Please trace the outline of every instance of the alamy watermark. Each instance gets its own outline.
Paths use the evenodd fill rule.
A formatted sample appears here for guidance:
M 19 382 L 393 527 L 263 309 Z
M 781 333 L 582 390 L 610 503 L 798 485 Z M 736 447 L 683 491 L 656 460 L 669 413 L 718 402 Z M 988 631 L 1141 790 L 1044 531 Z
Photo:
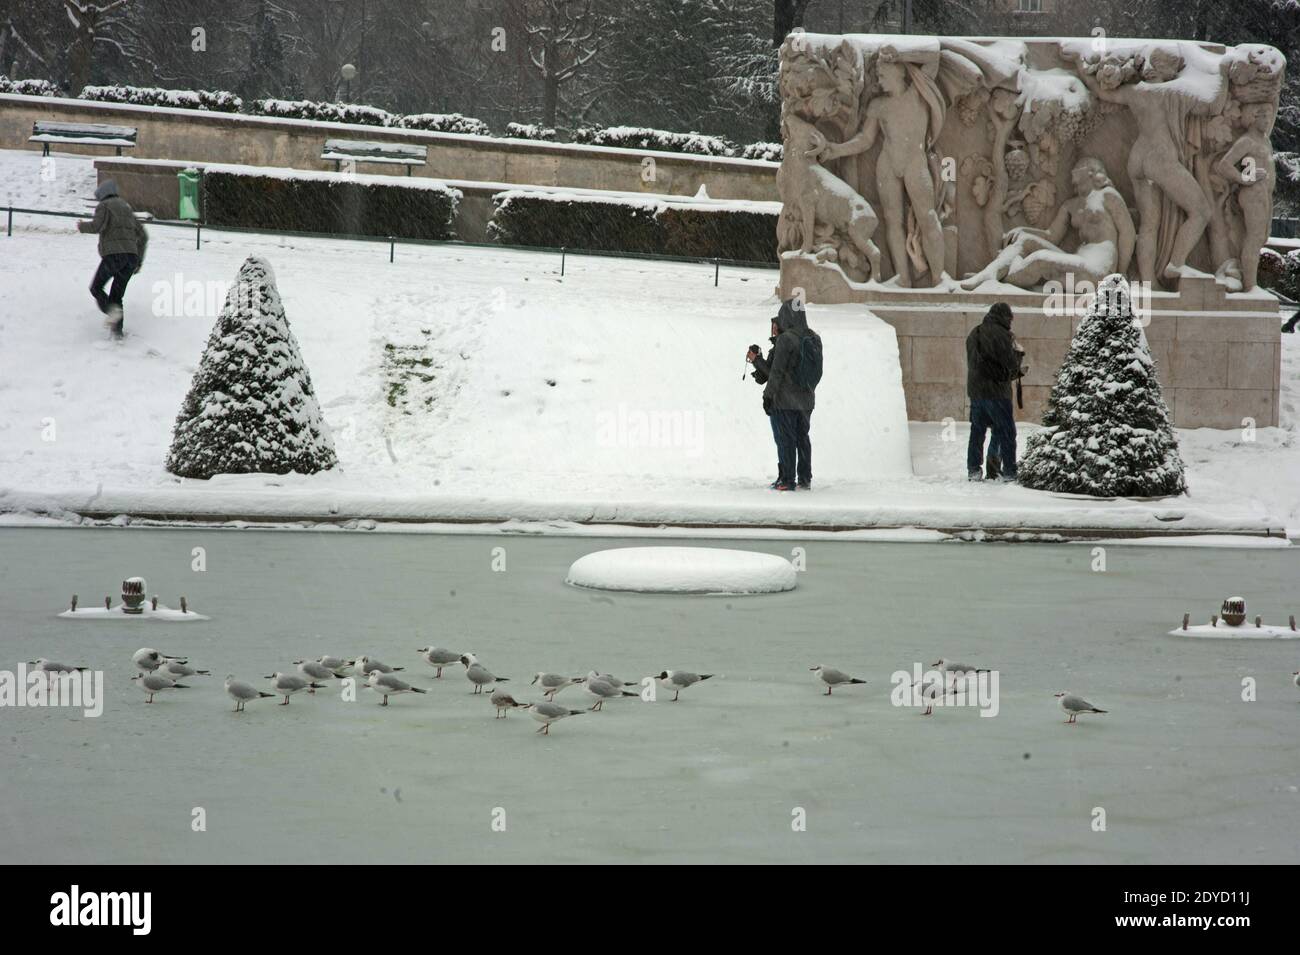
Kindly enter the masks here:
M 16 671 L 0 670 L 0 707 L 61 707 L 82 708 L 84 716 L 92 718 L 102 715 L 104 675 L 103 671 L 76 670 L 56 673 L 37 668 L 28 669 L 26 664 L 20 662 Z

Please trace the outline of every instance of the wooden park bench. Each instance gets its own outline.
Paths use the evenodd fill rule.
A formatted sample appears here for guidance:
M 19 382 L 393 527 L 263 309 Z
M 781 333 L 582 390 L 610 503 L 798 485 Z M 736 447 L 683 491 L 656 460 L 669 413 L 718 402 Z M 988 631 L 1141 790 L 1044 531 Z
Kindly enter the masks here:
M 112 146 L 116 148 L 116 155 L 121 156 L 123 148 L 132 148 L 136 145 L 137 129 L 132 127 L 99 124 L 38 121 L 33 124 L 33 134 L 28 141 L 43 144 L 43 156 L 48 156 L 51 145 L 59 144 L 72 145 L 93 145 Z
M 406 166 L 406 175 L 410 176 L 412 167 L 427 165 L 427 147 L 418 145 L 336 139 L 327 139 L 320 159 L 334 162 L 338 171 L 344 161 L 355 163 L 361 162 L 402 165 Z

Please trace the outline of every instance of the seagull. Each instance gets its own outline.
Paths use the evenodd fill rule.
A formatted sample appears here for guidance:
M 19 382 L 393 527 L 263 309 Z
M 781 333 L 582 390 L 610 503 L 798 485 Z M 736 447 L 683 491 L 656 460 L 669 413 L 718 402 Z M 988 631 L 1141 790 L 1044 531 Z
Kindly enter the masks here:
M 1300 689 L 1300 671 L 1293 671 L 1293 683 Z
M 1077 722 L 1077 716 L 1082 713 L 1104 714 L 1108 711 L 1097 708 L 1082 698 L 1068 691 L 1064 691 L 1054 694 L 1060 701 L 1060 706 L 1070 717 L 1064 722 L 1072 724 Z
M 425 689 L 412 686 L 390 673 L 382 673 L 376 670 L 372 670 L 369 675 L 367 685 L 383 695 L 382 706 L 388 706 L 388 696 L 408 692 L 423 694 L 427 692 Z
M 354 665 L 356 661 L 330 655 L 321 655 L 315 662 L 331 670 L 336 677 L 343 677 L 346 671 Z M 295 661 L 295 663 L 301 663 L 304 661 Z
M 323 680 L 327 681 L 338 677 L 336 670 L 323 663 L 316 661 L 299 660 L 295 662 L 299 673 L 310 681 Z M 314 689 L 309 689 L 309 693 L 314 694 Z
M 274 694 L 258 690 L 249 684 L 236 679 L 233 674 L 228 674 L 225 679 L 225 691 L 236 703 L 235 712 L 243 712 L 247 702 L 261 698 L 273 698 Z
M 486 685 L 496 682 L 508 682 L 509 678 L 497 677 L 480 664 L 473 653 L 463 654 L 460 660 L 466 667 L 466 676 L 475 687 L 472 693 L 479 694 Z
M 381 673 L 391 673 L 404 670 L 404 667 L 392 667 L 376 659 L 363 655 L 356 658 L 355 664 L 360 675 L 367 678 L 372 671 L 377 671 Z
M 926 716 L 932 715 L 935 703 L 941 696 L 956 695 L 957 689 L 955 685 L 950 689 L 945 689 L 941 694 L 939 685 L 932 682 L 922 682 L 916 683 L 913 687 L 919 687 L 919 698 L 924 702 L 925 710 L 921 715 Z
M 196 675 L 210 675 L 210 671 L 192 668 L 182 661 L 168 660 L 160 665 L 155 672 L 160 675 L 176 680 Z
M 639 690 L 641 686 L 641 681 L 624 681 L 609 674 L 603 674 L 593 669 L 587 675 L 588 680 L 599 679 L 609 683 L 616 689 L 622 689 L 633 687 Z
M 277 671 L 265 678 L 274 680 L 273 688 L 275 691 L 275 695 L 283 697 L 282 705 L 288 705 L 290 696 L 304 689 L 313 689 L 324 688 L 324 684 L 318 684 L 298 676 Z
M 71 666 L 41 658 L 32 661 L 28 661 L 28 665 L 35 667 L 37 671 L 46 673 L 51 688 L 59 674 L 87 670 L 85 666 Z
M 593 711 L 603 710 L 604 702 L 625 697 L 639 697 L 640 693 L 623 690 L 619 687 L 615 687 L 608 679 L 601 677 L 593 678 L 589 677 L 582 681 L 589 697 L 595 701 L 589 709 Z
M 457 652 L 434 646 L 429 646 L 418 650 L 429 664 L 437 668 L 436 678 L 441 678 L 444 667 L 459 662 L 462 654 Z
M 697 674 L 685 671 L 664 670 L 656 678 L 664 688 L 674 690 L 674 696 L 673 701 L 677 701 L 681 689 L 686 688 L 700 681 L 710 679 L 714 674 Z
M 518 703 L 512 696 L 512 695 L 503 689 L 496 689 L 491 696 L 491 701 L 497 710 L 497 714 L 496 718 L 504 718 L 508 713 L 509 709 L 514 708 L 526 708 L 526 704 Z
M 831 696 L 834 685 L 855 684 L 866 684 L 865 680 L 851 677 L 838 669 L 818 665 L 810 668 L 810 672 L 817 672 L 820 680 L 828 687 L 825 695 Z
M 583 710 L 572 709 L 553 702 L 540 702 L 526 705 L 526 709 L 530 710 L 534 719 L 544 724 L 538 733 L 548 735 L 551 722 L 571 716 L 584 714 Z
M 538 685 L 545 696 L 553 701 L 556 693 L 569 686 L 584 682 L 582 677 L 568 677 L 557 674 L 541 671 L 535 675 L 530 685 Z
M 139 670 L 150 673 L 157 669 L 165 661 L 174 661 L 182 664 L 188 662 L 184 658 L 163 654 L 152 648 L 141 648 L 134 653 L 132 659 Z
M 168 677 L 161 676 L 151 673 L 140 673 L 130 679 L 137 683 L 142 691 L 148 694 L 147 703 L 153 703 L 155 693 L 176 689 L 189 688 L 187 685 L 179 683 Z

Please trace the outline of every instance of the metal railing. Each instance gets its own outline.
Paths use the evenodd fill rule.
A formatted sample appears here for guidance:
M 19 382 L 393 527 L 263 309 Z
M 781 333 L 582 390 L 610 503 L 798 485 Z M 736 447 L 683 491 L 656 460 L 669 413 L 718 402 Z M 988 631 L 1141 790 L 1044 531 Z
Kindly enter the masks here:
M 698 257 L 561 247 L 534 246 L 484 242 L 470 242 L 454 239 L 426 239 L 407 237 L 366 235 L 361 234 L 313 232 L 207 224 L 195 221 L 159 219 L 148 219 L 146 224 L 195 230 L 195 250 L 201 250 L 203 231 L 284 237 L 352 241 L 387 244 L 390 264 L 394 262 L 397 245 L 430 246 L 446 246 L 456 248 L 480 248 L 498 251 L 520 251 L 560 256 L 560 275 L 565 276 L 567 256 L 600 257 L 712 265 L 714 269 L 714 285 L 718 287 L 721 267 L 774 270 L 778 268 L 778 263 L 713 257 Z M 32 209 L 7 205 L 6 236 L 13 237 L 14 214 L 83 220 L 91 218 L 91 213 L 82 213 Z

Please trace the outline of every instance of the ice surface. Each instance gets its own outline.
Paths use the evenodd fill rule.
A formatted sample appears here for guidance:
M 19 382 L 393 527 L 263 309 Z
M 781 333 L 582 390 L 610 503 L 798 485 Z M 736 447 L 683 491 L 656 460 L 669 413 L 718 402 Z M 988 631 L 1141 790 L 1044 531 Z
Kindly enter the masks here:
M 730 545 L 787 558 L 800 545 L 808 563 L 795 591 L 746 599 L 600 593 L 564 586 L 565 570 L 592 545 L 584 539 L 240 531 L 0 528 L 5 670 L 41 656 L 105 671 L 105 714 L 86 720 L 79 709 L 0 709 L 0 840 L 8 863 L 57 863 L 702 862 L 1189 863 L 1300 862 L 1293 824 L 1300 810 L 1295 642 L 1187 639 L 1165 635 L 1186 609 L 1240 589 L 1268 620 L 1285 616 L 1300 572 L 1300 550 L 1114 549 L 1099 573 L 1088 545 L 992 546 L 846 543 L 807 539 Z M 123 564 L 146 574 L 154 587 L 215 611 L 212 622 L 170 631 L 164 651 L 259 685 L 263 675 L 324 653 L 377 655 L 430 693 L 378 704 L 370 693 L 344 703 L 338 689 L 252 703 L 237 716 L 216 675 L 149 705 L 129 680 L 143 633 L 132 627 L 85 628 L 52 615 L 49 595 L 85 591 Z M 473 651 L 527 700 L 531 673 L 601 670 L 632 681 L 672 668 L 717 674 L 672 703 L 631 700 L 559 725 L 547 739 L 517 713 L 501 721 L 455 669 L 438 681 L 415 649 L 431 642 Z M 951 706 L 927 718 L 890 704 L 890 675 L 943 655 L 1000 669 L 1000 711 L 994 719 Z M 1070 688 L 1110 713 L 1069 728 L 1052 693 Z M 825 661 L 869 682 L 826 699 L 810 667 Z M 1241 677 L 1258 679 L 1258 701 L 1241 702 Z M 191 572 L 192 547 L 207 549 L 207 573 Z M 207 809 L 207 833 L 191 832 L 192 807 Z M 1107 832 L 1090 829 L 1094 806 L 1107 809 Z M 807 832 L 791 832 L 793 808 L 807 810 Z M 506 810 L 506 832 L 491 831 L 495 806 Z M 494 574 L 492 548 L 501 546 L 507 563 Z
M 566 582 L 576 586 L 603 590 L 659 593 L 726 594 L 755 594 L 788 591 L 796 587 L 796 572 L 791 562 L 783 557 L 731 549 L 696 547 L 632 547 L 598 551 L 579 558 L 569 569 Z

